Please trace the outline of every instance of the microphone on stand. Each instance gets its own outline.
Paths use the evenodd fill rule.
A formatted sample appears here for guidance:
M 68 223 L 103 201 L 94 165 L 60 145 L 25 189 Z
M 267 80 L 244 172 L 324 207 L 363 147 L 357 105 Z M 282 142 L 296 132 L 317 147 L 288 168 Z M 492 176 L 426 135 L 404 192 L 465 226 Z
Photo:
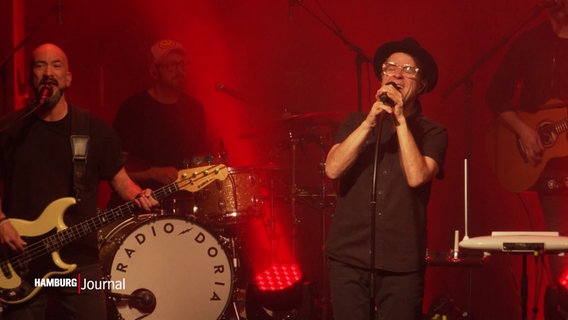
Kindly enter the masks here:
M 296 0 L 289 0 L 289 11 L 288 18 L 289 20 L 293 20 L 294 18 L 294 7 L 296 4 Z
M 63 25 L 62 13 L 63 7 L 62 9 L 63 3 L 62 5 L 62 0 L 58 0 L 57 9 L 57 17 L 58 25 L 61 26 Z
M 37 102 L 36 106 L 38 106 L 38 107 L 44 104 L 50 98 L 53 93 L 53 90 L 50 85 L 42 85 L 39 89 L 37 96 Z
M 131 299 L 130 304 L 133 307 L 145 313 L 151 313 L 155 310 L 156 306 L 156 297 L 151 291 L 147 289 L 142 288 L 134 291 L 132 294 L 133 299 Z
M 219 138 L 219 156 L 221 163 L 226 164 L 227 164 L 228 158 L 227 150 L 225 149 L 224 142 L 222 138 Z
M 242 101 L 248 103 L 250 102 L 249 98 L 244 94 L 226 85 L 222 82 L 217 82 L 215 85 L 215 89 L 220 92 L 222 92 L 232 97 Z

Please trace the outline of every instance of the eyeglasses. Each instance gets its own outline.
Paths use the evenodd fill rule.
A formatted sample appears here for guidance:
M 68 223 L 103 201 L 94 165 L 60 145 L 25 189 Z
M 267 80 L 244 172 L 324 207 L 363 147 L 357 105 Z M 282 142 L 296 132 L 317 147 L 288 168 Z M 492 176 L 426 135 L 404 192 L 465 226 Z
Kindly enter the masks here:
M 170 62 L 157 64 L 157 66 L 167 71 L 172 71 L 180 69 L 186 70 L 190 65 L 191 64 L 187 61 L 172 61 Z
M 405 78 L 408 78 L 415 79 L 420 69 L 417 67 L 412 66 L 407 64 L 401 66 L 393 62 L 385 62 L 382 66 L 382 70 L 385 75 L 390 76 L 394 76 L 400 71 Z

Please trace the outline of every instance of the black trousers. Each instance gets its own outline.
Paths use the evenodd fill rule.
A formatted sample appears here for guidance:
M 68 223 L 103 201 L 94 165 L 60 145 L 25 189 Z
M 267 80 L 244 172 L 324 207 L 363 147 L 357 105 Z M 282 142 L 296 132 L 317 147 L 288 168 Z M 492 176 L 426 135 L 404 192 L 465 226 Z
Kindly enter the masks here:
M 375 319 L 382 320 L 415 320 L 422 319 L 422 304 L 424 292 L 424 271 L 405 273 L 399 273 L 376 270 L 376 310 Z M 357 268 L 332 259 L 328 259 L 328 266 L 330 278 L 331 300 L 335 320 L 364 320 L 370 318 L 369 310 L 370 284 L 370 275 L 368 270 Z

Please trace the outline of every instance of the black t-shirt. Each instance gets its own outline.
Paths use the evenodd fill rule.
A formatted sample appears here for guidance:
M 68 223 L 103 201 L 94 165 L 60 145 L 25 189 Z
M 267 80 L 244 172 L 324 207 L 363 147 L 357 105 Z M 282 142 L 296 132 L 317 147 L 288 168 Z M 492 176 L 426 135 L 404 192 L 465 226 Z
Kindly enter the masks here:
M 426 246 L 426 209 L 430 194 L 431 182 L 416 188 L 408 187 L 401 165 L 397 138 L 391 121 L 385 121 L 381 135 L 380 149 L 381 153 L 377 180 L 376 247 L 375 268 L 397 272 L 406 272 L 417 271 L 424 267 Z M 364 149 L 348 172 L 341 178 L 336 209 L 331 225 L 326 246 L 326 251 L 329 257 L 356 267 L 369 269 L 370 265 L 370 249 L 371 231 L 370 200 L 372 184 L 376 132 L 371 132 L 365 142 Z M 440 167 L 439 178 L 443 176 L 443 165 L 447 144 L 447 132 L 445 128 L 429 119 L 418 115 L 406 119 L 411 131 L 422 154 L 434 159 Z M 340 143 L 363 122 L 367 114 L 355 112 L 350 114 L 340 127 L 335 142 Z
M 2 207 L 8 217 L 29 220 L 35 220 L 53 200 L 65 197 L 74 197 L 72 152 L 70 139 L 71 129 L 71 115 L 76 107 L 70 106 L 68 114 L 60 121 L 46 122 L 32 114 L 20 123 L 15 125 L 0 135 L 0 146 L 2 153 L 0 160 L 0 178 L 4 179 L 5 189 Z M 112 129 L 101 120 L 89 116 L 89 145 L 86 174 L 86 185 L 79 204 L 66 211 L 64 218 L 68 226 L 85 220 L 97 214 L 98 189 L 100 180 L 110 180 L 120 169 L 124 163 L 118 138 Z M 64 247 L 61 252 L 64 261 L 81 264 L 94 263 L 98 261 L 96 234 L 92 233 Z
M 186 94 L 182 94 L 178 102 L 173 104 L 163 104 L 151 97 L 146 90 L 131 97 L 121 105 L 114 122 L 114 126 L 120 137 L 124 149 L 128 154 L 147 166 L 171 166 L 177 168 L 184 168 L 184 162 L 191 161 L 193 157 L 205 151 L 206 127 L 204 110 L 199 102 Z
M 551 27 L 550 22 L 546 22 L 520 35 L 511 45 L 493 78 L 487 92 L 486 99 L 488 104 L 497 115 L 508 110 L 522 110 L 528 112 L 534 112 L 551 99 L 559 99 L 568 102 L 568 39 L 563 39 L 556 36 Z

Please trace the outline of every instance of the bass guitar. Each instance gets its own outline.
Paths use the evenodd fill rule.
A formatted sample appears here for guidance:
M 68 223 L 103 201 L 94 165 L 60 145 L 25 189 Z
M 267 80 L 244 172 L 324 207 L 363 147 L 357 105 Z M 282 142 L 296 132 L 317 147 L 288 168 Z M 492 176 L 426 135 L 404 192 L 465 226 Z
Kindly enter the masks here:
M 7 304 L 15 304 L 27 301 L 37 294 L 42 287 L 34 285 L 38 280 L 46 279 L 55 275 L 66 275 L 76 269 L 77 265 L 67 263 L 62 260 L 58 251 L 64 246 L 120 219 L 129 216 L 139 209 L 135 202 L 131 201 L 70 227 L 66 226 L 63 219 L 65 211 L 77 202 L 74 197 L 64 197 L 56 200 L 49 204 L 35 221 L 29 221 L 21 219 L 9 219 L 14 227 L 28 244 L 23 252 L 18 252 L 11 255 L 6 254 L 0 262 L 0 302 Z M 195 192 L 203 188 L 216 180 L 224 180 L 228 175 L 228 168 L 224 165 L 211 165 L 178 171 L 178 179 L 173 183 L 153 191 L 152 196 L 158 200 L 180 190 Z M 51 262 L 52 266 L 49 271 L 38 271 L 33 269 L 39 260 Z

